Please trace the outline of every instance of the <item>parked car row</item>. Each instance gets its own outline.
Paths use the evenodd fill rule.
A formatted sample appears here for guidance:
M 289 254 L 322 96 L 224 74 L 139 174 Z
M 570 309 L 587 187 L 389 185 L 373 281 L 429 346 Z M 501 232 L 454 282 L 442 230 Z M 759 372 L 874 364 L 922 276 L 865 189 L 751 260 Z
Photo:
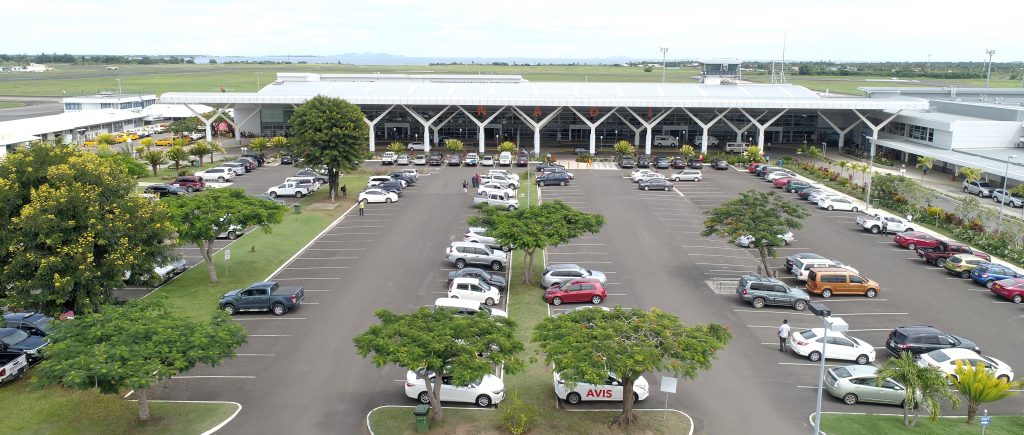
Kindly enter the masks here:
M 220 165 L 192 174 L 196 177 L 200 177 L 207 182 L 214 181 L 223 183 L 232 180 L 234 177 L 243 175 L 256 169 L 264 164 L 265 160 L 263 156 L 258 154 L 247 154 L 230 161 L 224 161 Z
M 49 343 L 47 336 L 51 334 L 56 326 L 53 318 L 33 312 L 4 313 L 0 329 L 0 384 L 17 379 L 22 376 L 28 367 L 44 359 L 44 349 Z
M 265 194 L 274 199 L 280 196 L 289 196 L 299 198 L 306 196 L 320 189 L 327 182 L 327 176 L 321 172 L 310 169 L 303 169 L 296 172 L 294 176 L 288 177 L 279 185 L 268 188 Z

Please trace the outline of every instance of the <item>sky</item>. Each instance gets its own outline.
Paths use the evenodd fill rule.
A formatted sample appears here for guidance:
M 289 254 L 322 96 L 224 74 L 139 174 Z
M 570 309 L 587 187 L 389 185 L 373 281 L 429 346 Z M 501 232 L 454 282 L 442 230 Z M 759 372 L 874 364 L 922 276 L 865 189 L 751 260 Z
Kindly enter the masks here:
M 748 60 L 780 60 L 785 39 L 785 60 L 900 61 L 948 61 L 986 61 L 988 48 L 996 51 L 994 62 L 1024 61 L 1024 31 L 1018 23 L 1024 6 L 1014 1 L 824 0 L 633 1 L 579 0 L 361 0 L 0 0 L 4 31 L 0 41 L 0 53 L 142 54 L 255 55 L 331 55 L 368 52 L 420 57 L 511 57 L 576 58 L 625 57 L 660 60 L 660 47 L 668 47 L 668 59 L 733 58 Z

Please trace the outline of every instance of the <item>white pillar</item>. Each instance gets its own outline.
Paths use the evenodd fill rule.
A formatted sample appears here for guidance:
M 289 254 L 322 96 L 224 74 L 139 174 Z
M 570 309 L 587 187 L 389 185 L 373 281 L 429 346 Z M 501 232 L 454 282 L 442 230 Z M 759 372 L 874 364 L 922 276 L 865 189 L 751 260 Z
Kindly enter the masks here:
M 645 144 L 645 154 L 649 155 L 651 154 L 652 140 L 652 134 L 653 136 L 652 128 L 658 124 L 675 109 L 671 108 L 657 115 L 650 121 L 645 120 L 628 107 L 625 109 L 636 118 L 647 130 Z
M 540 155 L 540 133 L 541 129 L 557 117 L 557 116 L 563 109 L 563 107 L 558 107 L 548 115 L 539 121 L 535 121 L 525 114 L 522 110 L 514 106 L 511 108 L 516 115 L 533 129 L 534 133 L 534 155 Z
M 240 125 L 244 125 L 255 115 L 260 113 L 262 109 L 262 105 L 257 105 L 255 110 L 249 114 L 246 118 L 234 125 L 235 125 L 235 136 L 236 140 L 240 140 Z
M 640 139 L 640 132 L 643 127 L 634 127 L 627 119 L 617 112 L 616 111 L 616 116 L 622 120 L 624 124 L 626 124 L 630 129 L 634 131 L 635 135 L 635 138 L 633 143 L 635 146 L 639 145 Z
M 230 107 L 230 105 L 217 109 L 210 119 L 205 118 L 190 105 L 191 104 L 186 103 L 185 106 L 187 108 L 198 118 L 204 123 L 205 127 L 206 141 L 212 141 L 212 135 L 211 126 L 212 122 L 228 108 Z
M 372 121 L 365 117 L 365 113 L 363 119 L 365 123 L 367 123 L 369 127 L 369 152 L 375 152 L 375 134 L 374 130 L 376 124 L 386 116 L 396 105 L 392 105 Z
M 439 135 L 439 130 L 450 121 L 451 121 L 458 112 L 453 110 L 453 113 L 447 118 L 436 126 L 431 126 L 430 128 L 434 133 L 434 141 L 435 145 L 439 145 L 440 136 Z
M 739 111 L 744 114 L 752 123 L 758 127 L 758 145 L 759 151 L 763 152 L 764 146 L 764 136 L 765 128 L 769 126 L 789 110 L 785 109 L 778 114 L 763 124 L 758 122 L 761 116 L 755 119 L 748 114 L 742 107 Z
M 459 110 L 465 113 L 478 127 L 478 132 L 479 152 L 482 154 L 485 150 L 485 127 L 503 110 L 508 106 L 503 106 L 487 118 L 482 122 L 477 120 L 475 116 L 472 115 L 461 106 L 457 106 Z
M 840 128 L 822 113 L 819 111 L 816 113 L 824 120 L 836 131 L 840 134 L 838 148 L 840 152 L 845 142 L 845 135 L 862 121 L 858 119 L 848 127 L 844 129 Z
M 736 133 L 736 142 L 743 142 L 742 138 L 742 134 L 752 126 L 755 124 L 750 123 L 745 126 L 741 129 L 737 128 L 728 118 L 723 118 L 723 121 L 733 129 Z M 759 119 L 766 113 L 763 113 L 756 118 Z
M 731 108 L 726 110 L 719 114 L 708 123 L 704 123 L 685 108 L 680 108 L 686 113 L 703 129 L 701 151 L 702 154 L 706 154 L 707 150 L 709 137 L 708 134 L 708 129 L 727 114 Z
M 568 106 L 583 122 L 591 128 L 589 146 L 590 155 L 594 155 L 596 151 L 596 127 L 604 121 L 616 111 L 618 107 L 613 108 L 608 113 L 604 115 L 595 122 L 592 122 L 577 111 L 572 106 Z
M 420 122 L 423 127 L 424 133 L 424 153 L 430 153 L 430 143 L 429 139 L 430 125 L 439 118 L 451 107 L 450 105 L 441 110 L 434 116 L 429 119 L 430 120 L 424 118 L 418 113 L 406 106 L 402 105 L 403 108 L 419 122 Z

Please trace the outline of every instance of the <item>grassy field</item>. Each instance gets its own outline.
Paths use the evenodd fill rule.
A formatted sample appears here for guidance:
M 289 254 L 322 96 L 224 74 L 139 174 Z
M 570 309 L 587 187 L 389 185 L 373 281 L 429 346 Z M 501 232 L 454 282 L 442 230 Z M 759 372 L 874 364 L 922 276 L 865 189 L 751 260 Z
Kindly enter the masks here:
M 7 101 L 0 101 L 0 109 L 4 109 L 20 107 L 24 106 L 25 104 L 19 102 Z
M 211 428 L 227 418 L 236 410 L 236 406 L 229 404 L 178 403 L 150 402 L 151 421 L 144 424 L 137 421 L 137 403 L 123 399 L 118 395 L 103 395 L 93 391 L 71 391 L 53 387 L 40 389 L 30 385 L 29 379 L 25 378 L 0 388 L 0 403 L 4 403 L 3 434 L 126 434 L 199 434 Z
M 901 87 L 938 86 L 985 87 L 985 79 L 939 79 L 920 77 L 922 78 L 901 78 L 901 81 L 894 81 L 889 77 L 841 76 L 803 76 L 795 75 L 787 75 L 787 82 L 816 91 L 853 95 L 864 95 L 856 88 L 863 87 Z M 994 74 L 990 84 L 994 88 L 1020 88 L 1020 80 L 1008 80 L 1008 74 L 1002 74 L 998 76 Z M 743 79 L 761 83 L 771 83 L 771 74 L 744 73 Z
M 966 417 L 944 417 L 933 423 L 923 416 L 919 418 L 916 426 L 912 428 L 903 426 L 902 421 L 902 415 L 871 415 L 837 414 L 822 413 L 821 426 L 822 431 L 830 435 L 875 435 L 879 434 L 894 435 L 912 434 L 917 435 L 973 435 L 981 433 L 981 428 L 977 421 L 969 425 L 965 423 Z M 1024 433 L 1024 416 L 994 416 L 990 425 L 986 429 L 986 435 L 1007 435 Z

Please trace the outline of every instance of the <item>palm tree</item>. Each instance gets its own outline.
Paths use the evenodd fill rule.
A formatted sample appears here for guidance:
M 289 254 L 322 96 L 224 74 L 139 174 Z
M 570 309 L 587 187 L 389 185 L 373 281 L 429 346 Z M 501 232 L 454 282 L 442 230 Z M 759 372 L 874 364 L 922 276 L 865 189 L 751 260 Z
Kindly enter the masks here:
M 387 147 L 388 150 L 397 154 L 404 152 L 406 149 L 406 145 L 400 142 L 394 141 L 396 142 L 391 142 Z
M 158 170 L 160 165 L 168 163 L 163 150 L 148 150 L 143 153 L 141 157 L 145 161 L 151 166 L 153 173 L 154 177 L 158 175 Z
M 142 138 L 139 142 L 139 143 L 145 150 L 149 150 L 153 145 L 155 140 L 151 137 L 145 137 L 147 138 Z
M 257 153 L 261 154 L 269 147 L 270 143 L 269 139 L 262 137 L 252 139 L 249 144 L 249 147 Z
M 849 162 L 845 160 L 840 160 L 837 164 L 837 165 L 840 169 L 840 175 L 844 177 L 844 173 L 845 169 L 850 167 L 851 162 Z
M 221 153 L 225 152 L 224 148 L 220 144 L 220 143 L 216 141 L 210 141 L 208 142 L 210 149 L 210 163 L 214 163 L 214 153 Z
M 982 170 L 978 168 L 968 167 L 959 168 L 959 172 L 964 178 L 968 183 L 976 181 L 980 179 L 982 174 Z
M 853 170 L 860 173 L 862 176 L 861 184 L 866 183 L 866 174 L 870 167 L 868 164 L 864 163 L 856 162 L 849 164 Z
M 692 158 L 696 153 L 692 145 L 687 144 L 683 144 L 679 150 L 684 159 L 688 160 Z
M 983 363 L 978 362 L 976 368 L 967 364 L 963 364 L 958 360 L 953 374 L 948 377 L 953 385 L 960 393 L 968 403 L 967 424 L 972 423 L 981 404 L 997 401 L 1018 394 L 1010 390 L 1020 386 L 1020 382 L 1010 382 L 1008 377 L 1004 375 L 997 378 L 994 373 L 984 367 Z
M 750 162 L 761 162 L 765 160 L 764 155 L 757 146 L 750 146 L 744 153 L 746 160 Z
M 208 142 L 204 140 L 200 140 L 195 143 L 189 150 L 189 154 L 198 158 L 199 162 L 202 163 L 204 156 L 208 155 L 212 155 L 212 150 Z
M 891 379 L 905 386 L 905 396 L 903 406 L 904 425 L 912 427 L 916 425 L 919 414 L 919 405 L 923 405 L 929 410 L 929 417 L 930 421 L 936 421 L 940 414 L 939 398 L 949 400 L 954 408 L 959 407 L 959 399 L 948 387 L 947 380 L 943 373 L 937 369 L 929 366 L 919 366 L 911 353 L 905 351 L 899 357 L 889 358 L 883 362 L 876 373 L 876 382 L 879 386 L 887 379 Z M 910 409 L 914 409 L 914 419 L 910 421 L 909 414 Z
M 173 162 L 175 171 L 180 170 L 180 162 L 183 161 L 188 160 L 189 152 L 183 147 L 175 145 L 170 147 L 166 152 L 166 156 L 169 161 Z
M 917 161 L 916 167 L 922 169 L 922 176 L 922 181 L 924 176 L 934 165 L 934 159 L 929 157 L 920 157 Z
M 632 155 L 636 152 L 635 148 L 629 141 L 625 140 L 620 140 L 614 144 L 613 148 L 615 152 L 621 155 Z
M 457 139 L 445 139 L 445 148 L 454 153 L 461 153 L 464 149 L 464 144 L 461 140 Z
M 510 152 L 514 151 L 517 147 L 518 146 L 514 143 L 510 141 L 504 141 L 498 145 L 498 151 L 501 152 Z

